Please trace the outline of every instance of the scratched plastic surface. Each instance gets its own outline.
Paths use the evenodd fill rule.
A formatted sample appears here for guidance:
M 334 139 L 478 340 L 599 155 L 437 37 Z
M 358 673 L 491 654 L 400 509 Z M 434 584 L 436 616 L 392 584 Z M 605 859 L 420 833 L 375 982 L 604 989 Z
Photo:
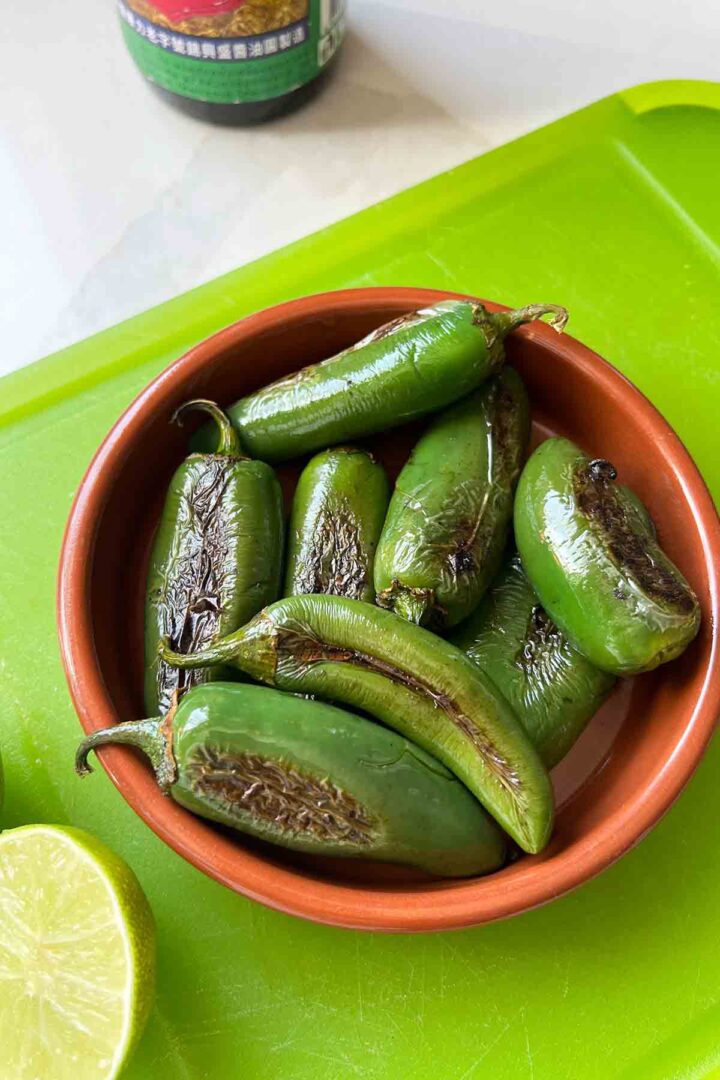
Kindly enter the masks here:
M 271 912 L 212 883 L 167 849 L 129 809 L 101 770 L 82 785 L 72 775 L 71 760 L 79 729 L 68 698 L 55 640 L 53 586 L 62 531 L 74 490 L 100 438 L 147 380 L 201 337 L 249 312 L 293 296 L 344 286 L 402 284 L 463 290 L 516 304 L 536 299 L 559 301 L 572 311 L 572 332 L 616 364 L 648 394 L 682 435 L 717 497 L 720 491 L 717 445 L 720 404 L 720 85 L 668 83 L 633 88 L 10 377 L 0 385 L 0 740 L 6 763 L 7 799 L 0 821 L 7 827 L 38 819 L 89 827 L 132 863 L 149 895 L 159 926 L 158 1002 L 126 1080 L 347 1080 L 664 1080 L 720 1076 L 720 745 L 714 744 L 680 802 L 642 844 L 602 877 L 552 905 L 511 921 L 474 930 L 420 937 L 365 935 L 316 926 Z

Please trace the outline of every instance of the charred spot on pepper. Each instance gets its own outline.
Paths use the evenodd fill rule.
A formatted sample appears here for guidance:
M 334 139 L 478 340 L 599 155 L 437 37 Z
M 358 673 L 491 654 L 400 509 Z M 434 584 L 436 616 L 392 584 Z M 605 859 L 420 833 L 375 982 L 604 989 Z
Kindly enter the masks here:
M 504 472 L 510 473 L 510 483 L 514 484 L 520 472 L 521 463 L 516 452 L 520 427 L 518 423 L 518 407 L 516 399 L 508 388 L 502 381 L 498 379 L 494 392 L 494 406 L 492 414 L 492 428 L 494 448 Z M 513 464 L 512 470 L 508 467 Z
M 197 651 L 210 642 L 217 632 L 223 609 L 223 593 L 226 581 L 225 565 L 228 549 L 224 518 L 220 511 L 223 497 L 236 465 L 233 460 L 225 456 L 206 456 L 182 508 L 188 530 L 181 553 L 163 587 L 152 594 L 152 601 L 163 613 L 165 633 L 174 651 L 189 653 Z M 190 670 L 182 672 L 160 661 L 157 668 L 157 682 L 161 710 L 167 708 L 174 691 L 184 692 L 206 678 L 202 672 Z
M 502 380 L 498 377 L 492 390 L 493 398 L 491 413 L 492 470 L 495 476 L 506 476 L 509 484 L 514 485 L 520 470 L 521 462 L 517 454 L 518 430 L 517 403 L 512 393 Z M 447 556 L 448 567 L 453 578 L 463 574 L 473 574 L 482 567 L 477 554 L 487 552 L 494 535 L 494 529 L 485 525 L 488 507 L 484 500 L 474 517 L 470 520 L 459 522 L 453 542 L 454 547 Z
M 563 643 L 563 637 L 559 629 L 540 605 L 536 604 L 532 609 L 528 622 L 528 626 L 524 642 L 516 660 L 517 666 L 529 674 L 542 665 L 544 659 L 549 652 L 560 647 Z
M 463 574 L 472 575 L 482 568 L 482 561 L 493 541 L 495 529 L 493 520 L 488 520 L 488 503 L 483 500 L 474 517 L 456 523 L 452 540 L 445 544 L 436 543 L 431 548 L 437 553 L 445 552 L 448 571 L 453 579 Z
M 466 486 L 458 492 L 458 500 L 464 500 L 467 505 L 467 516 L 457 517 L 457 505 L 434 517 L 434 524 L 439 536 L 444 536 L 448 539 L 439 539 L 426 544 L 427 551 L 444 562 L 452 580 L 463 574 L 473 574 L 479 569 L 478 554 L 484 553 L 493 534 L 493 523 L 486 520 L 488 504 L 483 497 L 478 505 L 475 491 L 468 492 Z
M 398 317 L 384 324 L 368 335 L 351 348 L 356 349 L 381 340 L 414 323 L 422 321 L 424 316 L 418 311 L 414 311 Z
M 617 470 L 610 462 L 604 459 L 593 459 L 587 467 L 587 471 L 592 481 L 600 484 L 614 482 L 617 478 Z
M 483 304 L 476 302 L 471 305 L 472 317 L 472 324 L 482 330 L 491 357 L 493 368 L 499 367 L 504 358 L 502 346 L 502 337 L 496 324 Z
M 461 541 L 458 545 L 457 549 L 448 556 L 448 563 L 453 576 L 457 576 L 464 573 L 472 573 L 476 570 L 477 562 L 471 547 L 472 542 L 465 542 Z
M 551 686 L 557 677 L 570 663 L 570 644 L 540 604 L 536 604 L 531 610 L 524 638 L 513 663 L 527 680 L 527 692 L 530 697 L 534 692 L 534 687 L 538 685 Z
M 312 546 L 299 569 L 296 580 L 296 592 L 308 594 L 322 593 L 348 597 L 354 599 L 362 599 L 367 582 L 367 571 L 357 525 L 348 509 L 340 507 L 328 512 L 323 512 L 316 521 Z
M 267 825 L 292 837 L 305 836 L 322 842 L 360 847 L 370 847 L 379 835 L 378 822 L 361 802 L 326 777 L 312 775 L 284 761 L 248 752 L 231 752 L 220 746 L 205 745 L 195 748 L 184 766 L 185 779 L 193 793 L 229 814 L 248 815 L 257 823 Z
M 442 710 L 459 730 L 465 735 L 485 761 L 500 783 L 509 791 L 516 792 L 522 789 L 522 782 L 516 770 L 498 751 L 485 734 L 450 696 L 438 691 L 425 681 L 385 661 L 366 653 L 320 640 L 308 627 L 300 626 L 293 627 L 285 626 L 274 628 L 274 642 L 278 666 L 288 662 L 301 668 L 327 662 L 344 663 L 381 675 L 432 702 L 435 707 Z
M 268 391 L 273 393 L 280 392 L 288 387 L 300 386 L 307 381 L 312 382 L 319 376 L 321 368 L 326 361 L 321 361 L 314 364 L 310 364 L 299 370 L 288 374 L 277 379 L 266 388 Z
M 376 594 L 376 602 L 379 607 L 391 610 L 409 622 L 434 630 L 439 630 L 445 625 L 447 610 L 438 603 L 434 589 L 416 588 L 405 585 L 394 577 L 389 587 Z
M 361 448 L 357 446 L 347 445 L 339 445 L 332 448 L 333 454 L 340 454 L 350 456 L 358 455 L 367 458 L 371 463 L 375 464 L 377 459 L 373 452 L 366 448 Z
M 655 561 L 648 547 L 648 536 L 639 534 L 633 526 L 633 522 L 614 485 L 617 474 L 615 468 L 608 461 L 596 460 L 577 468 L 573 475 L 573 489 L 579 508 L 593 526 L 604 535 L 612 559 L 636 581 L 649 597 L 659 603 L 669 605 L 684 613 L 693 612 L 695 605 L 694 599 L 685 586 L 664 562 Z

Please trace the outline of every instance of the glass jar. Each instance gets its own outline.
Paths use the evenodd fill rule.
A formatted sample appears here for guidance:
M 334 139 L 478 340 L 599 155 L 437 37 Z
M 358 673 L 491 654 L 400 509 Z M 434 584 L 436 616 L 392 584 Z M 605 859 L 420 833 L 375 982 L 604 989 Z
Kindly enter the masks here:
M 319 89 L 344 37 L 346 0 L 117 0 L 126 45 L 139 68 L 164 96 L 188 113 L 216 122 L 241 124 L 259 122 L 299 106 Z

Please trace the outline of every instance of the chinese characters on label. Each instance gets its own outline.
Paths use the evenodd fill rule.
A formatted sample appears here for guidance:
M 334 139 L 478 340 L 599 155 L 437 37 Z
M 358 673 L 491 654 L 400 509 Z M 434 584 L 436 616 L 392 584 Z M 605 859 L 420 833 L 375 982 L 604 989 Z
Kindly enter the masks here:
M 284 52 L 305 43 L 308 38 L 308 25 L 306 19 L 281 31 L 241 39 L 215 41 L 182 34 L 168 33 L 134 12 L 121 1 L 118 6 L 121 16 L 130 27 L 149 42 L 175 54 L 203 60 L 225 61 L 258 59 Z M 343 0 L 332 0 L 332 2 L 342 4 Z

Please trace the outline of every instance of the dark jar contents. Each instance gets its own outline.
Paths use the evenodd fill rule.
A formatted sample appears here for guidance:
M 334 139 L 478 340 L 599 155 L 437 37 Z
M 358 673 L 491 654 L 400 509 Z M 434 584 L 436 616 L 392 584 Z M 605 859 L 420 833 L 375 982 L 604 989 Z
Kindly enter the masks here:
M 139 69 L 164 97 L 190 115 L 217 123 L 248 124 L 260 122 L 297 108 L 322 88 L 344 36 L 346 0 L 117 0 L 125 42 Z

